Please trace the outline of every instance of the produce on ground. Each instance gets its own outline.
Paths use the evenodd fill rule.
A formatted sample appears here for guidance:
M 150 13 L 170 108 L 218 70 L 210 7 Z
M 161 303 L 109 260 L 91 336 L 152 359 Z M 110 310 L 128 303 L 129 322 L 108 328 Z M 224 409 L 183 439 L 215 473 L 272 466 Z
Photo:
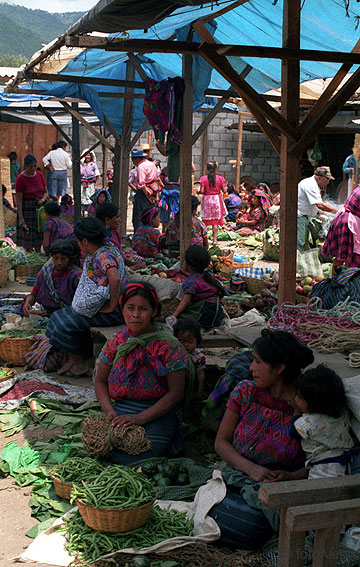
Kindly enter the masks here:
M 93 530 L 84 523 L 78 510 L 70 519 L 65 519 L 65 524 L 58 529 L 66 536 L 67 542 L 65 547 L 70 555 L 78 555 L 83 561 L 92 562 L 103 555 L 113 553 L 122 549 L 140 549 L 149 547 L 173 537 L 192 536 L 194 527 L 192 520 L 187 518 L 185 514 L 174 510 L 164 509 L 154 506 L 146 523 L 141 527 L 130 532 L 113 534 Z
M 141 466 L 141 472 L 157 486 L 181 486 L 189 484 L 189 474 L 185 466 L 179 466 L 169 463 L 162 464 L 146 463 Z

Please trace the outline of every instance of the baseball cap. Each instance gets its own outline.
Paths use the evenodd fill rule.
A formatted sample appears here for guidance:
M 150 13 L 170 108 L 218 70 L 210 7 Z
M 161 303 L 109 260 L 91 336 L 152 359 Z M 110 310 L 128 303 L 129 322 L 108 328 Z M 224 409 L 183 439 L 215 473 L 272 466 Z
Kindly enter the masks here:
M 334 180 L 335 179 L 331 174 L 330 167 L 326 166 L 320 166 L 316 168 L 314 172 L 314 175 L 327 178 L 328 179 Z

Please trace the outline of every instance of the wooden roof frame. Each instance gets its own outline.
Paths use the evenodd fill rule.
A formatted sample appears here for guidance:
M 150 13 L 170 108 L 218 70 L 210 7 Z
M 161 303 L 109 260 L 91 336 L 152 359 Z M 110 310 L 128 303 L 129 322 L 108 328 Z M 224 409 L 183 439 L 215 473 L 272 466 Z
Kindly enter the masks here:
M 260 128 L 280 156 L 280 175 L 281 197 L 280 220 L 280 257 L 279 302 L 294 301 L 295 297 L 297 192 L 299 156 L 316 135 L 335 115 L 348 99 L 360 86 L 360 67 L 345 82 L 345 78 L 353 65 L 360 65 L 360 39 L 350 53 L 309 50 L 300 49 L 300 24 L 301 0 L 283 0 L 283 31 L 281 48 L 254 46 L 216 44 L 203 23 L 230 10 L 248 0 L 239 0 L 226 8 L 195 22 L 193 26 L 203 43 L 193 42 L 191 35 L 187 41 L 122 39 L 82 35 L 78 36 L 64 34 L 54 44 L 89 48 L 100 48 L 110 51 L 123 51 L 129 54 L 128 72 L 125 86 L 127 95 L 124 103 L 127 107 L 127 114 L 124 113 L 124 131 L 120 141 L 121 167 L 123 171 L 128 161 L 126 154 L 130 146 L 129 126 L 127 122 L 132 103 L 133 89 L 142 87 L 134 84 L 135 53 L 174 52 L 183 54 L 183 77 L 185 81 L 183 130 L 184 142 L 181 147 L 181 167 L 182 187 L 180 208 L 182 232 L 181 241 L 181 256 L 191 240 L 191 215 L 189 194 L 191 196 L 191 145 L 197 134 L 192 135 L 192 108 L 191 55 L 195 53 L 200 55 L 227 80 L 252 113 Z M 281 113 L 277 112 L 268 102 L 247 83 L 245 75 L 252 67 L 239 74 L 227 59 L 229 55 L 282 59 L 281 100 Z M 300 60 L 339 62 L 343 64 L 317 102 L 313 105 L 300 126 L 299 121 L 300 92 Z M 45 74 L 32 72 L 32 69 L 55 49 L 51 46 L 25 68 L 25 77 L 31 79 L 45 79 Z M 119 197 L 125 206 L 125 183 L 127 192 L 127 179 L 122 175 L 124 188 Z M 85 77 L 79 77 L 78 82 L 92 82 Z M 223 107 L 220 100 L 216 108 Z M 112 81 L 113 86 L 120 81 Z

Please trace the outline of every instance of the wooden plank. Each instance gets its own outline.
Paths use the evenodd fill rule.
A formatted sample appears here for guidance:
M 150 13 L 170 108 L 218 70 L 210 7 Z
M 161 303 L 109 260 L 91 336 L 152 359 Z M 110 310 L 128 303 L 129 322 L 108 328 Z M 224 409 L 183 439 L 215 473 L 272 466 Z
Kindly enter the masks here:
M 72 140 L 71 139 L 57 123 L 52 117 L 50 113 L 40 104 L 39 104 L 37 108 L 42 112 L 61 135 L 68 143 L 71 148 L 72 144 Z
M 218 347 L 219 348 L 230 347 L 234 347 L 239 348 L 239 342 L 235 339 L 232 338 L 225 334 L 218 334 L 216 335 L 203 335 L 202 337 L 201 346 L 204 348 Z
M 74 215 L 75 221 L 81 217 L 81 187 L 80 160 L 80 137 L 79 122 L 74 112 L 72 115 L 72 178 L 73 184 L 74 206 Z M 72 110 L 77 113 L 78 107 L 78 103 L 72 103 Z
M 360 499 L 360 475 L 352 475 L 343 477 L 315 479 L 309 480 L 286 481 L 279 483 L 269 483 L 261 485 L 259 492 L 259 501 L 269 508 L 279 508 L 296 506 L 300 504 L 307 505 L 311 505 L 317 503 L 356 499 Z
M 207 166 L 208 146 L 208 132 L 207 127 L 204 131 L 202 141 L 202 149 L 201 147 L 202 155 L 202 167 L 201 172 L 202 170 L 202 175 L 205 175 L 207 170 Z
M 55 82 L 65 82 L 81 84 L 88 84 L 108 86 L 112 86 L 123 87 L 130 86 L 134 88 L 145 89 L 143 82 L 133 81 L 131 85 L 128 85 L 126 80 L 104 78 L 98 77 L 91 77 L 75 75 L 64 74 L 58 73 L 49 73 L 31 72 L 27 74 L 26 78 L 33 80 L 35 79 L 44 81 Z
M 74 110 L 67 102 L 61 100 L 61 103 L 66 110 L 75 117 L 78 121 L 84 125 L 86 129 L 92 133 L 97 139 L 112 151 L 114 151 L 114 148 L 106 138 L 100 134 L 98 130 L 90 124 L 87 121 L 79 112 Z
M 338 559 L 338 544 L 339 546 L 341 528 L 338 525 L 337 527 L 325 529 L 316 529 L 315 535 L 312 567 L 336 567 Z
M 286 523 L 287 509 L 283 508 L 280 513 L 280 525 L 278 549 L 277 567 L 303 567 L 304 563 L 303 558 L 303 554 L 305 539 L 305 532 L 291 532 Z
M 205 23 L 215 19 L 228 12 L 241 5 L 245 4 L 248 0 L 237 0 L 237 1 L 231 4 L 226 7 L 219 10 L 220 11 L 213 12 L 205 17 L 201 18 L 201 22 Z
M 293 155 L 300 155 L 305 150 L 322 128 L 324 128 L 328 123 L 344 105 L 349 98 L 356 92 L 360 85 L 360 69 L 359 67 L 334 95 L 331 99 L 320 111 L 311 122 L 307 126 L 298 140 L 289 148 L 289 152 Z
M 353 500 L 340 500 L 300 506 L 290 507 L 287 512 L 286 519 L 286 524 L 291 531 L 302 531 L 328 528 L 350 524 L 358 524 L 360 521 L 360 497 Z
M 104 121 L 107 129 L 114 138 L 117 143 L 121 143 L 121 139 L 119 135 L 107 117 L 103 111 L 103 113 Z
M 236 190 L 239 190 L 240 185 L 241 165 L 242 147 L 243 125 L 243 115 L 241 111 L 239 111 L 238 131 L 237 140 L 237 147 L 236 170 L 236 180 L 235 184 Z
M 199 54 L 203 56 L 205 60 L 225 78 L 237 91 L 240 97 L 246 99 L 245 102 L 253 114 L 253 108 L 261 114 L 264 114 L 268 120 L 284 134 L 293 140 L 297 140 L 297 131 L 272 107 L 236 72 L 228 61 L 225 56 L 220 56 L 213 50 L 211 45 L 203 44 L 199 50 Z
M 129 173 L 129 148 L 131 141 L 133 106 L 133 99 L 129 98 L 124 100 L 123 113 L 122 139 L 121 146 L 121 169 L 120 185 L 119 206 L 121 213 L 119 230 L 121 234 L 126 234 L 127 222 L 128 195 L 129 187 L 128 183 Z M 126 67 L 126 79 L 129 83 L 134 80 L 135 72 L 135 68 L 132 61 L 128 60 Z M 131 95 L 134 90 L 130 87 L 126 87 L 126 93 Z
M 148 78 L 145 71 L 142 67 L 140 62 L 137 58 L 133 53 L 127 53 L 129 60 L 133 65 L 135 69 L 144 83 L 148 80 Z
M 102 144 L 102 187 L 106 187 L 107 185 L 107 173 L 108 153 L 108 148 Z
M 98 147 L 101 143 L 101 141 L 99 140 L 88 149 L 84 150 L 85 151 L 81 154 L 80 159 L 82 159 L 88 153 L 92 151 Z M 107 133 L 104 134 L 104 137 L 107 138 L 111 135 L 108 131 Z
M 141 136 L 146 130 L 149 125 L 147 118 L 140 127 L 137 133 L 135 134 L 130 142 L 129 147 L 129 152 L 134 147 L 140 138 Z
M 112 201 L 115 205 L 119 206 L 120 194 L 121 168 L 121 146 L 119 143 L 115 142 L 113 158 L 114 160 L 113 173 L 112 196 Z
M 208 126 L 216 115 L 217 115 L 219 111 L 228 100 L 229 96 L 225 95 L 217 103 L 207 114 L 203 121 L 197 129 L 192 136 L 192 145 L 194 145 L 203 132 L 207 129 Z
M 183 141 L 180 147 L 180 176 L 181 180 L 180 203 L 180 262 L 184 268 L 184 259 L 186 250 L 191 244 L 192 220 L 191 200 L 192 190 L 192 142 L 193 98 L 192 71 L 192 59 L 191 55 L 183 55 L 183 77 L 185 84 L 185 88 L 183 98 L 183 113 L 181 130 Z

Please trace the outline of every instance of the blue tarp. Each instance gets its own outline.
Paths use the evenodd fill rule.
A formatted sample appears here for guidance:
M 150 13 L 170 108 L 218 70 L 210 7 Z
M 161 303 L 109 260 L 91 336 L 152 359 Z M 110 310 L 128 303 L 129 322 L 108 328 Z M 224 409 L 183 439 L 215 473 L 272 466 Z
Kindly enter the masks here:
M 217 43 L 224 44 L 256 45 L 281 47 L 282 37 L 282 16 L 283 4 L 282 0 L 252 0 L 216 18 L 214 25 L 207 25 Z M 360 15 L 360 5 L 354 0 L 350 0 L 349 17 L 346 17 L 344 4 L 339 0 L 304 0 L 301 15 L 301 48 L 350 52 L 359 38 L 359 32 L 356 28 L 356 17 Z M 117 131 L 121 135 L 123 105 L 124 99 L 99 97 L 98 92 L 124 92 L 123 88 L 108 87 L 97 85 L 86 85 L 71 83 L 36 83 L 36 88 L 46 89 L 46 94 L 58 97 L 77 97 L 87 101 L 100 120 L 104 125 L 104 112 Z M 69 62 L 61 72 L 65 74 L 118 79 L 125 79 L 127 55 L 123 53 L 93 49 L 89 49 Z M 186 39 L 191 22 L 220 10 L 218 6 L 208 6 L 202 7 L 182 7 L 146 31 L 134 30 L 129 33 L 129 38 L 140 39 L 167 39 L 175 35 L 179 39 Z M 281 87 L 281 61 L 273 59 L 229 57 L 229 61 L 239 73 L 248 65 L 254 67 L 245 79 L 257 92 L 261 93 Z M 194 99 L 193 109 L 197 110 L 205 101 L 205 88 L 227 89 L 230 85 L 215 71 L 210 69 L 199 56 L 195 56 L 193 64 Z M 181 54 L 158 53 L 147 56 L 137 55 L 148 77 L 158 80 L 181 75 Z M 333 77 L 341 64 L 307 61 L 301 61 L 300 66 L 300 82 L 312 79 Z M 133 131 L 137 130 L 144 121 L 142 110 L 143 103 L 142 99 L 134 99 L 133 108 Z M 141 80 L 136 71 L 135 81 Z M 141 14 L 137 17 L 141 23 Z M 143 89 L 134 92 L 143 93 Z M 193 40 L 198 41 L 195 35 Z

